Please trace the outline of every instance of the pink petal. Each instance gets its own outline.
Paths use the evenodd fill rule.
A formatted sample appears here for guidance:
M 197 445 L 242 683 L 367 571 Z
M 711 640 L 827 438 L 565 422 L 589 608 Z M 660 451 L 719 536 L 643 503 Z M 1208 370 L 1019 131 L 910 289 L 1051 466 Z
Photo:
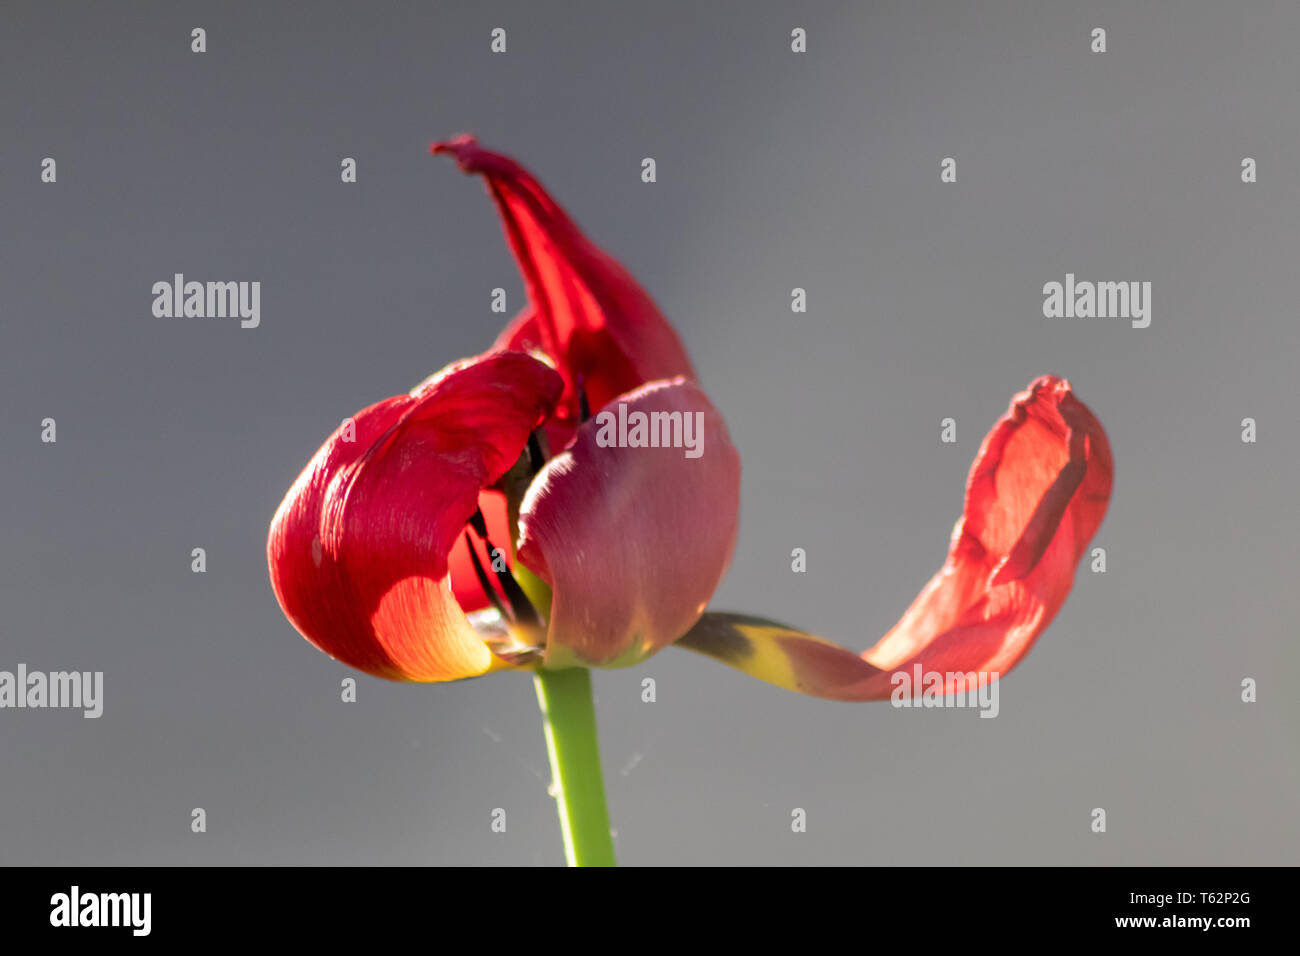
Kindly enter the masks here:
M 738 519 L 740 463 L 723 419 L 696 384 L 680 379 L 652 383 L 613 401 L 580 427 L 572 446 L 547 464 L 529 489 L 521 510 L 519 560 L 550 585 L 554 593 L 549 625 L 546 666 L 630 665 L 677 639 L 696 622 L 725 572 L 734 545 Z M 601 447 L 599 440 L 606 413 L 617 417 L 621 402 L 632 422 L 636 412 L 676 413 L 702 422 L 700 456 L 691 458 L 679 447 Z

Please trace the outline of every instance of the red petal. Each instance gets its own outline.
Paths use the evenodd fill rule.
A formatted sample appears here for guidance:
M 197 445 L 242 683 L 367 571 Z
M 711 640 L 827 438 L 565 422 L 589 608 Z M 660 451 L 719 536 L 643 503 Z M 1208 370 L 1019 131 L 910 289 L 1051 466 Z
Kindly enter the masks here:
M 679 643 L 765 679 L 808 694 L 846 700 L 884 699 L 893 695 L 897 672 L 953 675 L 977 673 L 979 686 L 1014 667 L 1057 613 L 1068 595 L 1078 563 L 1105 514 L 1112 486 L 1113 462 L 1104 429 L 1062 379 L 1044 375 L 1013 399 L 1010 409 L 986 437 L 968 478 L 964 517 L 955 529 L 947 562 L 888 634 L 860 657 L 818 637 L 765 620 L 734 615 L 708 615 Z M 912 685 L 913 696 L 921 696 L 920 682 Z M 945 677 L 947 691 L 957 682 Z
M 617 399 L 580 427 L 572 446 L 548 463 L 532 484 L 521 508 L 519 560 L 553 588 L 546 657 L 547 666 L 632 664 L 675 640 L 696 622 L 722 577 L 734 546 L 738 520 L 740 463 L 723 419 L 696 384 L 680 379 L 653 383 Z M 635 412 L 679 413 L 702 425 L 699 457 L 688 457 L 680 447 L 602 447 L 599 441 L 606 411 L 615 417 L 622 402 L 631 420 Z
M 449 557 L 450 579 L 453 592 L 460 607 L 467 613 L 486 609 L 492 606 L 492 602 L 484 591 L 475 572 L 468 541 L 463 533 L 458 537 Z M 485 519 L 489 538 L 496 547 L 508 550 L 512 537 L 504 493 L 494 490 L 486 490 L 479 493 L 478 506 Z M 484 542 L 471 535 L 482 569 L 492 568 L 492 556 Z
M 501 352 L 448 367 L 409 394 L 387 399 L 354 415 L 355 441 L 347 441 L 342 427 L 327 440 L 288 492 L 271 523 L 267 554 L 272 584 L 284 612 L 299 631 L 321 650 L 365 672 L 392 679 L 424 681 L 450 680 L 483 673 L 500 665 L 477 635 L 454 598 L 448 580 L 448 555 L 478 503 L 479 492 L 515 463 L 532 429 L 549 413 L 562 387 L 559 377 L 543 363 L 520 353 Z
M 452 154 L 464 172 L 483 175 L 501 216 L 506 235 L 522 273 L 531 305 L 500 337 L 495 346 L 523 351 L 542 350 L 556 362 L 565 380 L 565 391 L 558 415 L 572 422 L 578 422 L 578 383 L 581 379 L 591 408 L 599 408 L 620 394 L 653 380 L 683 376 L 694 379 L 694 372 L 681 342 L 648 294 L 617 261 L 590 242 L 526 169 L 508 157 L 481 148 L 471 136 L 433 145 L 432 152 Z
M 492 348 L 521 351 L 536 355 L 547 355 L 546 350 L 543 346 L 536 307 L 530 304 L 501 332 Z M 581 420 L 580 409 L 576 402 L 576 390 L 572 394 L 575 405 L 571 408 L 562 403 L 558 414 L 549 418 L 543 426 L 548 448 L 552 453 L 563 449 L 572 439 Z M 642 383 L 629 386 L 628 390 Z

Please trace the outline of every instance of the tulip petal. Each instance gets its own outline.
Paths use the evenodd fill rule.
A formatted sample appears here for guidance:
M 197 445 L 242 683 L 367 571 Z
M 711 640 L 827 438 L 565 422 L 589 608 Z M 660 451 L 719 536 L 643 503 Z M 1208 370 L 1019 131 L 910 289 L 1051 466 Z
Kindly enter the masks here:
M 549 462 L 532 484 L 521 506 L 519 560 L 553 589 L 545 663 L 549 667 L 631 664 L 653 653 L 686 632 L 699 617 L 723 575 L 733 549 L 738 523 L 740 462 L 722 418 L 698 386 L 681 378 L 650 384 L 618 398 L 581 426 L 568 449 Z M 693 435 L 699 439 L 699 457 L 687 457 L 688 448 L 672 447 L 616 447 L 620 404 L 625 408 L 627 445 L 634 441 L 637 414 L 678 415 L 683 442 Z
M 591 408 L 599 408 L 620 394 L 653 380 L 696 376 L 680 340 L 648 294 L 616 260 L 592 243 L 528 171 L 508 157 L 481 148 L 473 137 L 465 136 L 432 146 L 433 153 L 450 153 L 465 173 L 482 175 L 499 210 L 507 238 L 523 276 L 531 304 L 499 338 L 495 347 L 525 351 L 539 350 L 553 358 L 565 380 L 565 391 L 556 415 L 575 424 L 579 417 L 579 388 L 584 389 Z
M 1112 488 L 1113 462 L 1105 430 L 1063 379 L 1044 375 L 1012 399 L 1011 408 L 986 437 L 969 475 L 963 518 L 955 528 L 947 561 L 891 631 L 861 657 L 824 639 L 763 619 L 731 614 L 708 614 L 678 643 L 768 681 L 803 693 L 840 700 L 884 699 L 893 695 L 895 673 L 943 673 L 946 693 L 973 672 L 981 685 L 1013 668 L 1057 613 L 1069 593 L 1077 565 L 1104 516 Z M 923 692 L 918 682 L 911 687 L 915 697 Z
M 353 416 L 354 441 L 343 426 L 326 441 L 289 491 L 274 517 L 267 544 L 272 585 L 286 615 L 305 638 L 325 652 L 367 673 L 395 680 L 441 681 L 473 676 L 507 665 L 491 653 L 454 598 L 448 576 L 448 556 L 477 506 L 479 495 L 516 461 L 531 432 L 550 411 L 563 385 L 557 373 L 523 353 L 500 352 L 451 366 L 407 394 L 387 399 Z
M 454 545 L 448 560 L 452 590 L 462 610 L 473 613 L 493 606 L 491 598 L 484 590 L 474 569 L 470 541 L 462 534 Z M 512 537 L 504 494 L 495 490 L 486 490 L 479 493 L 478 506 L 484 517 L 489 539 L 499 548 L 509 548 Z M 475 540 L 473 546 L 481 567 L 487 569 L 492 567 L 493 557 L 484 541 Z

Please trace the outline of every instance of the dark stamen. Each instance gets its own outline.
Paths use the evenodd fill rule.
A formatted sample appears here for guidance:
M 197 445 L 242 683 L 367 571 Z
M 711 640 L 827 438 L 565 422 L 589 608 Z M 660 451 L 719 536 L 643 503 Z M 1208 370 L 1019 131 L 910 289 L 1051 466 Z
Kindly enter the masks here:
M 469 518 L 469 523 L 475 532 L 481 538 L 486 539 L 488 534 L 485 520 L 480 509 L 476 509 L 475 513 Z
M 467 531 L 466 539 L 480 586 L 491 599 L 498 612 L 512 620 L 528 624 L 540 624 L 540 616 L 525 593 L 515 579 L 507 565 L 500 570 L 496 569 L 496 557 L 505 553 L 497 549 L 488 535 L 486 522 L 480 510 L 476 510 L 468 522 L 475 532 L 485 543 L 492 560 L 494 574 L 505 598 L 505 608 L 501 604 L 485 568 L 484 569 Z
M 489 552 L 493 557 L 493 570 L 517 621 L 528 624 L 540 624 L 540 616 L 525 593 L 512 575 L 508 566 L 501 570 L 495 570 L 495 556 L 504 553 L 495 547 L 490 539 L 483 536 Z
M 482 565 L 468 532 L 466 532 L 465 537 L 477 579 L 482 589 L 490 600 L 493 606 L 503 619 L 507 617 L 507 613 L 491 583 L 491 581 Z
M 530 434 L 527 445 L 527 449 L 532 473 L 537 474 L 545 464 L 546 456 L 539 439 L 539 432 L 535 431 Z
M 582 376 L 579 376 L 577 387 L 579 400 L 580 422 L 586 422 L 591 416 L 590 408 L 584 385 Z

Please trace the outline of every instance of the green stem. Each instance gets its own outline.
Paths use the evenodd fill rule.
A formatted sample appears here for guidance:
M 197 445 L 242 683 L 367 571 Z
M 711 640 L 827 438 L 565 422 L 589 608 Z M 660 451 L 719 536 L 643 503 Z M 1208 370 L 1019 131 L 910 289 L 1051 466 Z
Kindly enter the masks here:
M 615 857 L 603 784 L 589 671 L 583 667 L 559 670 L 535 670 L 535 682 L 543 718 L 567 861 L 570 866 L 615 866 Z

